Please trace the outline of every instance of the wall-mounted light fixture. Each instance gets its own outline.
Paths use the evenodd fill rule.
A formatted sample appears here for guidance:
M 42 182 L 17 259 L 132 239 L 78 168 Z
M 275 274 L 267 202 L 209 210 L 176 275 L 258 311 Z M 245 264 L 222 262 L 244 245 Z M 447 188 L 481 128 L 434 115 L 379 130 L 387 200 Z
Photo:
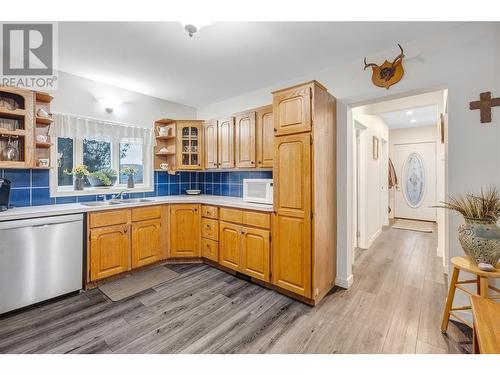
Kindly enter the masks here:
M 112 113 L 115 108 L 119 107 L 122 103 L 122 101 L 116 98 L 106 97 L 102 97 L 104 98 L 99 98 L 97 99 L 107 113 Z
M 189 35 L 191 37 L 203 27 L 208 25 L 212 22 L 203 20 L 199 20 L 195 22 L 181 22 L 181 23 L 185 30 Z M 191 20 L 194 21 L 196 20 Z

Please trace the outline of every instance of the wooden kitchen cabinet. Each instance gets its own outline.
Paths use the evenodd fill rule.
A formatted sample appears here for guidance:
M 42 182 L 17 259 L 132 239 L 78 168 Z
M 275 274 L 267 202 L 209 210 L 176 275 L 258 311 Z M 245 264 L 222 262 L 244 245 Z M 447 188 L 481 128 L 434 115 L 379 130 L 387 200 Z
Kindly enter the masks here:
M 270 106 L 263 107 L 256 110 L 256 132 L 257 166 L 263 168 L 273 168 L 274 149 L 273 147 L 274 133 L 274 126 L 273 105 L 268 105 Z
M 203 146 L 202 130 L 202 121 L 196 121 L 177 121 L 177 169 L 184 170 L 198 170 L 202 169 L 202 158 L 203 154 L 202 150 Z
M 241 268 L 241 272 L 257 279 L 267 282 L 270 280 L 270 232 L 267 230 L 258 229 L 246 227 L 242 227 L 241 236 L 241 251 L 242 255 Z
M 234 117 L 231 117 L 218 120 L 218 163 L 220 168 L 234 168 L 235 164 L 234 151 Z
M 219 264 L 228 268 L 239 271 L 241 264 L 241 239 L 240 235 L 242 230 L 240 225 L 232 224 L 233 223 L 220 222 L 219 228 L 220 232 L 219 237 Z
M 201 249 L 202 257 L 211 260 L 211 261 L 218 262 L 219 258 L 219 243 L 216 241 L 205 238 L 202 238 L 201 243 Z
M 218 225 L 218 220 L 215 219 L 203 218 L 201 220 L 201 236 L 205 238 L 213 240 L 218 241 L 219 236 Z
M 235 117 L 235 166 L 238 168 L 254 168 L 256 165 L 255 161 L 256 149 L 256 130 L 255 125 L 256 115 L 255 110 L 238 114 Z
M 136 268 L 157 262 L 161 259 L 161 219 L 155 219 L 151 220 L 146 220 L 132 223 L 132 239 L 131 258 L 132 268 Z
M 217 120 L 210 120 L 205 122 L 203 126 L 204 144 L 204 165 L 205 169 L 215 169 L 219 167 L 218 160 L 218 124 Z
M 273 93 L 273 108 L 275 133 L 277 136 L 311 131 L 311 91 L 312 89 L 310 84 L 297 86 L 282 90 Z
M 174 258 L 195 257 L 200 257 L 200 205 L 196 204 L 176 204 L 170 206 L 170 240 L 170 257 Z
M 129 251 L 130 241 L 129 224 L 117 225 L 99 228 L 90 229 L 90 281 L 95 281 L 125 272 L 129 269 Z

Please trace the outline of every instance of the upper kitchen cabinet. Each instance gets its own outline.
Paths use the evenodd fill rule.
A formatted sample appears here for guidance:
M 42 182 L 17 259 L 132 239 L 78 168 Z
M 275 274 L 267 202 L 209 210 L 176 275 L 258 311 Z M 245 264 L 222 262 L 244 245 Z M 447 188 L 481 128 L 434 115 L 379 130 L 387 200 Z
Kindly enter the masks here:
M 274 125 L 273 106 L 269 105 L 256 110 L 256 127 L 257 161 L 257 166 L 263 168 L 273 168 L 273 159 L 274 151 L 273 147 L 274 131 L 273 123 Z
M 177 169 L 182 170 L 198 170 L 202 169 L 202 158 L 203 154 L 202 137 L 202 121 L 189 120 L 183 120 L 181 121 L 177 121 Z
M 276 135 L 284 135 L 311 131 L 312 117 L 311 108 L 312 104 L 311 100 L 312 94 L 312 83 L 296 86 L 274 92 L 273 93 L 274 131 Z
M 235 117 L 235 164 L 237 168 L 254 168 L 256 165 L 255 161 L 256 147 L 256 115 L 255 110 L 238 114 Z
M 204 144 L 204 165 L 205 169 L 214 169 L 218 168 L 218 126 L 217 128 L 218 123 L 217 120 L 209 120 L 204 122 L 203 128 Z
M 229 118 L 220 119 L 218 122 L 218 162 L 220 168 L 234 168 L 235 164 L 234 149 L 234 117 L 227 117 Z

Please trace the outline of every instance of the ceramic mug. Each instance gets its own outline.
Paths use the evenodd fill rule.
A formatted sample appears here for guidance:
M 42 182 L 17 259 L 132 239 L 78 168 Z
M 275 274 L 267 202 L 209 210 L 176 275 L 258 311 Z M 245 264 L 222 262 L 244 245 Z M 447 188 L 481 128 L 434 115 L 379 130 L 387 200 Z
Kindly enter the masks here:
M 168 134 L 169 132 L 167 127 L 163 126 L 157 126 L 158 137 L 159 136 L 168 136 Z
M 48 138 L 47 136 L 42 134 L 38 134 L 37 136 L 36 134 L 36 141 L 41 143 L 45 143 L 47 142 Z
M 38 159 L 38 166 L 41 167 L 49 167 L 49 159 L 47 158 L 41 158 L 43 159 Z
M 39 108 L 37 112 L 37 116 L 40 117 L 46 118 L 50 117 L 49 113 L 44 109 L 43 108 Z
M 168 170 L 169 165 L 167 164 L 169 163 L 162 163 L 158 166 L 160 166 L 160 169 L 164 170 Z

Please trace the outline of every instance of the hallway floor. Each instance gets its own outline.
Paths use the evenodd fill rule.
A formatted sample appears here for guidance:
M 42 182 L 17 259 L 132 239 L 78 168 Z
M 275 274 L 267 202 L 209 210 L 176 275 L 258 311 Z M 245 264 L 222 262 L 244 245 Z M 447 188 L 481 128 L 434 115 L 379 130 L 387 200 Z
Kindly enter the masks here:
M 358 251 L 354 269 L 355 282 L 351 290 L 336 288 L 317 307 L 312 308 L 272 291 L 234 277 L 221 271 L 202 264 L 178 265 L 165 265 L 181 274 L 175 279 L 120 302 L 113 302 L 97 289 L 44 304 L 0 319 L 0 353 L 312 353 L 464 353 L 470 350 L 471 333 L 469 329 L 451 322 L 448 335 L 442 335 L 439 329 L 446 288 L 440 259 L 436 257 L 436 234 L 414 232 L 387 228 L 382 233 L 370 250 Z

